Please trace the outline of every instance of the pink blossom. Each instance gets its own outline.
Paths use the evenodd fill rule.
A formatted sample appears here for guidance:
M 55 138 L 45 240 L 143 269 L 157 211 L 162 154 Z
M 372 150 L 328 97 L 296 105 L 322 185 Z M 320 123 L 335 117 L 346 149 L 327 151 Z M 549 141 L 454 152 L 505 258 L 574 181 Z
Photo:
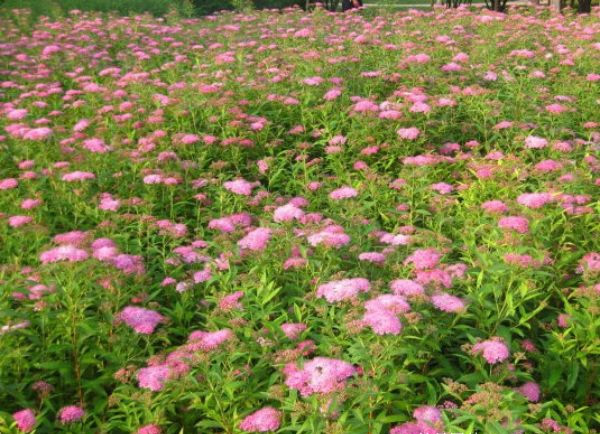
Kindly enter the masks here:
M 226 296 L 219 300 L 218 305 L 219 309 L 223 311 L 227 311 L 235 309 L 241 309 L 242 305 L 238 300 L 244 296 L 244 291 L 237 291 L 233 293 Z
M 22 432 L 29 432 L 35 427 L 36 423 L 36 418 L 33 410 L 29 409 L 23 409 L 12 414 L 18 429 Z
M 474 345 L 472 349 L 473 354 L 482 354 L 488 363 L 493 364 L 506 360 L 510 355 L 509 349 L 501 338 L 497 337 L 492 337 L 491 339 L 480 342 Z
M 545 139 L 540 137 L 534 136 L 528 136 L 525 141 L 525 147 L 529 149 L 537 149 L 544 148 L 548 145 L 548 141 Z
M 334 88 L 327 91 L 323 97 L 325 100 L 330 101 L 337 99 L 342 93 L 342 91 L 341 90 L 337 88 Z
M 59 418 L 61 423 L 65 424 L 78 421 L 82 419 L 85 414 L 84 410 L 80 407 L 72 405 L 71 406 L 67 406 L 60 409 L 58 413 Z
M 442 255 L 434 249 L 419 249 L 415 251 L 404 260 L 404 265 L 412 264 L 416 270 L 421 270 L 433 268 L 438 264 L 440 259 L 441 259 Z
M 272 233 L 271 229 L 265 228 L 258 228 L 248 233 L 245 237 L 244 237 L 237 242 L 238 246 L 243 249 L 248 249 L 254 251 L 260 251 L 265 249 L 270 238 Z
M 80 132 L 85 130 L 90 125 L 90 121 L 86 119 L 83 119 L 79 121 L 74 125 L 73 130 L 75 132 Z
M 17 228 L 32 222 L 33 218 L 30 216 L 15 215 L 17 216 L 13 216 L 9 217 L 8 222 L 9 226 L 13 228 Z
M 380 107 L 376 104 L 368 100 L 361 100 L 354 105 L 352 109 L 355 112 L 361 113 L 378 112 Z
M 397 279 L 390 282 L 390 288 L 394 294 L 401 295 L 408 297 L 421 295 L 425 293 L 423 286 L 420 284 L 411 280 L 403 279 Z
M 16 179 L 12 178 L 7 178 L 0 180 L 0 190 L 4 190 L 13 189 L 17 187 L 18 186 L 18 182 Z
M 265 407 L 245 417 L 239 426 L 241 430 L 248 432 L 265 432 L 277 430 L 280 426 L 281 416 L 280 412 L 272 407 Z
M 481 208 L 490 213 L 500 213 L 500 214 L 505 212 L 509 210 L 505 203 L 499 200 L 491 200 L 484 202 L 481 206 Z
M 52 131 L 50 128 L 44 127 L 39 127 L 41 128 L 37 128 L 31 129 L 24 134 L 23 139 L 35 141 L 40 141 L 45 139 L 52 135 Z
M 552 202 L 553 198 L 551 194 L 547 193 L 524 193 L 517 198 L 517 202 L 521 205 L 525 206 L 529 208 L 534 209 L 540 208 L 548 203 Z
M 540 397 L 540 388 L 538 384 L 534 382 L 527 382 L 518 388 L 517 391 L 527 398 L 528 401 L 533 402 L 538 402 Z
M 501 229 L 511 229 L 519 233 L 523 234 L 529 232 L 529 223 L 527 219 L 523 217 L 517 216 L 508 216 L 500 219 L 498 225 Z
M 438 309 L 442 311 L 449 312 L 461 312 L 465 309 L 465 305 L 464 301 L 460 298 L 446 293 L 439 293 L 431 297 L 432 304 Z
M 40 261 L 45 264 L 54 262 L 63 261 L 76 262 L 86 260 L 89 256 L 85 250 L 79 249 L 72 245 L 66 244 L 68 245 L 62 245 L 44 252 L 40 256 Z
M 415 409 L 413 412 L 413 416 L 417 421 L 432 424 L 438 423 L 438 422 L 442 421 L 441 413 L 439 409 L 435 407 L 427 405 L 425 405 Z
M 103 140 L 96 138 L 91 138 L 83 141 L 83 147 L 89 151 L 91 152 L 98 153 L 105 153 L 109 151 L 109 147 L 105 144 Z
M 297 339 L 302 332 L 307 328 L 306 324 L 302 323 L 285 323 L 280 326 L 285 335 L 290 339 Z
M 29 112 L 25 109 L 14 109 L 9 111 L 8 112 L 6 116 L 8 120 L 15 121 L 21 120 L 25 118 Z
M 440 182 L 442 183 L 437 183 L 432 185 L 431 188 L 441 194 L 444 195 L 451 193 L 453 189 L 452 185 L 446 183 Z
M 236 179 L 236 180 L 224 182 L 223 184 L 224 188 L 230 191 L 235 194 L 248 196 L 252 194 L 252 190 L 255 185 L 243 179 Z
M 322 244 L 329 247 L 339 248 L 349 243 L 351 238 L 346 234 L 344 232 L 343 228 L 335 225 L 331 225 L 320 231 L 307 237 L 307 239 L 310 245 L 315 246 Z
M 408 302 L 403 297 L 399 295 L 389 294 L 383 294 L 373 299 L 369 300 L 365 303 L 365 309 L 370 312 L 376 312 L 382 310 L 386 310 L 395 314 L 409 312 L 411 308 Z
M 20 209 L 28 210 L 33 209 L 37 207 L 42 204 L 42 200 L 40 199 L 24 199 L 21 203 L 20 207 L 22 208 Z
M 228 329 L 224 329 L 213 332 L 196 331 L 191 333 L 188 339 L 189 345 L 191 349 L 200 349 L 210 351 L 214 350 L 227 341 L 233 339 L 234 336 L 232 331 Z
M 438 430 L 430 426 L 426 423 L 421 421 L 415 422 L 406 422 L 401 425 L 394 427 L 390 430 L 389 434 L 439 434 Z
M 159 391 L 163 388 L 165 383 L 172 375 L 170 368 L 166 365 L 157 365 L 140 369 L 137 374 L 138 383 L 139 387 L 151 390 L 152 391 Z
M 275 222 L 286 222 L 299 219 L 304 215 L 304 211 L 290 203 L 277 208 L 274 212 L 273 216 Z
M 118 319 L 124 322 L 138 333 L 145 334 L 151 334 L 159 323 L 164 322 L 165 318 L 157 312 L 139 307 L 133 306 L 128 306 L 121 311 L 117 316 Z
M 356 369 L 350 364 L 344 361 L 340 360 L 322 357 L 317 357 L 307 362 L 299 370 L 294 363 L 286 365 L 284 372 L 286 378 L 285 383 L 288 387 L 298 390 L 302 396 L 306 397 L 315 393 L 324 394 L 343 390 L 345 385 L 345 381 L 356 373 Z
M 352 278 L 350 279 L 344 279 L 335 281 L 331 281 L 325 284 L 320 285 L 317 289 L 317 297 L 324 298 L 330 303 L 337 302 L 354 298 L 361 292 L 368 292 L 370 289 L 370 282 L 364 278 Z
M 359 254 L 358 259 L 362 261 L 376 263 L 380 264 L 381 263 L 385 262 L 386 257 L 385 254 L 378 252 L 364 252 Z
M 359 194 L 358 193 L 354 188 L 346 186 L 345 186 L 330 192 L 329 197 L 334 200 L 337 200 L 351 198 L 355 197 Z
M 161 430 L 158 426 L 153 424 L 149 424 L 141 427 L 137 430 L 136 434 L 161 434 Z
M 411 128 L 401 128 L 397 130 L 397 133 L 400 138 L 407 140 L 414 140 L 418 138 L 420 134 L 420 130 L 418 128 L 414 127 L 409 127 Z
M 96 177 L 93 173 L 81 171 L 75 171 L 66 174 L 62 176 L 61 180 L 68 182 L 80 181 L 92 179 L 95 179 Z
M 396 315 L 390 311 L 385 309 L 381 309 L 379 310 L 368 310 L 362 318 L 362 322 L 369 326 L 377 335 L 387 335 L 385 334 L 397 335 L 402 331 L 402 324 Z

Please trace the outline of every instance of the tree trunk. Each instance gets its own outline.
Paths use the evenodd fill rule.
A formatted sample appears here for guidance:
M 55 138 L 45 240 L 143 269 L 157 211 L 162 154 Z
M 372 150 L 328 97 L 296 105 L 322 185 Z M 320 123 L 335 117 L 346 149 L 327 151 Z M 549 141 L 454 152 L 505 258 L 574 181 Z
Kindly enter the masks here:
M 550 0 L 550 4 L 551 8 L 554 12 L 559 13 L 561 12 L 561 6 L 562 8 L 561 0 Z
M 578 3 L 578 13 L 591 13 L 591 0 L 579 0 Z

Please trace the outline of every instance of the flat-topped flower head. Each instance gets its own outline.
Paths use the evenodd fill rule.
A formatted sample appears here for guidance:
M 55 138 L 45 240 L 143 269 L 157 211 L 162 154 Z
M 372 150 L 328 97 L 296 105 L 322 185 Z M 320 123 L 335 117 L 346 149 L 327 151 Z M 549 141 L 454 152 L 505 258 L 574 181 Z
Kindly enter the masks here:
M 159 323 L 164 322 L 165 318 L 157 312 L 139 307 L 135 306 L 127 306 L 118 316 L 119 319 L 132 328 L 138 333 L 145 334 L 151 334 Z
M 390 282 L 390 288 L 394 294 L 408 297 L 415 296 L 423 295 L 425 292 L 424 287 L 420 284 L 412 280 L 404 279 L 397 279 Z
M 279 427 L 281 422 L 281 413 L 272 407 L 265 407 L 245 417 L 239 426 L 240 429 L 247 432 L 263 432 L 274 431 L 280 428 Z
M 208 351 L 216 349 L 227 341 L 232 339 L 234 336 L 232 331 L 228 329 L 224 329 L 213 332 L 196 331 L 191 333 L 188 339 L 188 347 L 193 350 L 208 350 Z
M 290 339 L 297 339 L 302 332 L 307 328 L 306 324 L 302 323 L 285 323 L 280 326 L 285 335 Z
M 492 338 L 478 343 L 473 346 L 472 349 L 473 354 L 481 354 L 488 363 L 495 364 L 504 361 L 510 357 L 510 352 L 507 346 L 501 338 L 497 337 L 492 337 Z
M 159 426 L 153 424 L 149 424 L 141 427 L 137 430 L 136 434 L 161 434 L 161 430 Z
M 250 196 L 255 185 L 255 184 L 250 182 L 243 179 L 235 179 L 237 180 L 227 181 L 223 183 L 224 188 L 233 193 L 239 195 Z
M 346 380 L 356 373 L 356 368 L 352 365 L 342 360 L 322 357 L 317 357 L 305 363 L 300 370 L 294 363 L 286 365 L 284 372 L 286 378 L 285 383 L 288 387 L 298 390 L 302 396 L 308 396 L 315 393 L 322 394 L 343 390 Z
M 275 209 L 273 216 L 275 222 L 288 222 L 294 220 L 298 220 L 305 214 L 303 210 L 291 203 L 282 206 Z
M 82 419 L 86 412 L 79 406 L 71 405 L 72 406 L 67 406 L 60 409 L 58 413 L 59 419 L 62 424 L 73 423 L 71 422 L 76 422 Z
M 538 384 L 534 382 L 526 382 L 516 390 L 520 393 L 527 398 L 528 401 L 533 402 L 538 402 L 541 394 L 540 388 Z
M 362 322 L 370 327 L 373 331 L 375 333 L 379 335 L 387 335 L 385 334 L 397 335 L 402 331 L 402 324 L 395 313 L 385 309 L 380 309 L 376 310 L 372 309 L 366 312 L 362 318 Z
M 166 365 L 157 365 L 140 369 L 137 374 L 138 383 L 139 387 L 151 390 L 152 391 L 159 391 L 163 388 L 165 383 L 172 375 L 171 369 Z
M 465 311 L 465 305 L 464 301 L 460 298 L 446 293 L 438 293 L 431 297 L 432 304 L 438 309 L 442 311 L 455 313 Z
M 442 255 L 434 249 L 418 249 L 405 259 L 404 264 L 406 265 L 411 264 L 416 270 L 420 270 L 429 269 L 436 267 L 440 260 Z
M 24 432 L 30 432 L 35 427 L 36 423 L 36 419 L 34 411 L 31 409 L 24 409 L 14 413 L 12 415 L 15 422 L 19 431 Z
M 358 193 L 354 188 L 348 186 L 344 186 L 331 192 L 329 195 L 330 199 L 337 200 L 351 198 L 355 197 L 359 194 Z
M 509 216 L 499 219 L 498 226 L 503 229 L 509 229 L 513 230 L 518 233 L 523 234 L 527 233 L 529 230 L 529 224 L 528 220 L 524 217 L 518 216 Z
M 49 250 L 41 253 L 40 257 L 40 261 L 45 264 L 50 263 L 62 261 L 75 262 L 86 260 L 89 256 L 87 252 L 72 245 L 66 244 Z
M 272 230 L 268 228 L 258 228 L 250 232 L 237 243 L 240 248 L 255 251 L 260 251 L 265 249 L 271 237 Z
M 317 289 L 317 296 L 320 298 L 325 298 L 329 303 L 337 302 L 354 298 L 361 292 L 368 292 L 370 289 L 370 282 L 364 278 L 353 278 L 349 279 L 344 279 L 330 282 L 320 285 Z

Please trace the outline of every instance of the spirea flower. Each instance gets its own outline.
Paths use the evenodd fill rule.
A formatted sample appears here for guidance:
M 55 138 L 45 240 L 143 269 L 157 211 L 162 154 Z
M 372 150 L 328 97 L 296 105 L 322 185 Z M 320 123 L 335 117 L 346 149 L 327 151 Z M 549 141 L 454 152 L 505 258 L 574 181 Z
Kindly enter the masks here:
M 337 302 L 354 298 L 361 292 L 368 292 L 370 289 L 370 282 L 364 278 L 353 278 L 349 279 L 344 279 L 330 282 L 320 285 L 317 289 L 317 296 L 320 298 L 325 298 L 329 303 Z
M 68 245 L 62 245 L 44 252 L 40 256 L 40 260 L 43 264 L 63 261 L 76 262 L 85 260 L 90 256 L 87 252 L 72 245 L 66 244 Z
M 23 409 L 12 414 L 13 418 L 14 419 L 18 429 L 22 432 L 29 432 L 35 427 L 36 423 L 36 419 L 34 411 L 31 409 Z
M 272 233 L 271 229 L 265 228 L 257 228 L 249 233 L 237 243 L 240 248 L 255 251 L 260 251 L 265 249 L 270 238 Z
M 356 373 L 356 368 L 352 365 L 342 360 L 322 357 L 317 357 L 304 363 L 303 367 L 300 369 L 293 363 L 286 365 L 284 372 L 286 378 L 285 383 L 288 387 L 298 390 L 302 396 L 306 397 L 315 393 L 324 394 L 342 390 L 347 379 Z
M 152 391 L 160 391 L 164 387 L 164 383 L 169 379 L 171 375 L 171 371 L 169 367 L 165 365 L 159 365 L 155 366 L 152 366 L 140 369 L 137 374 L 138 383 L 139 387 L 151 390 Z
M 408 297 L 421 295 L 425 292 L 422 285 L 414 281 L 406 279 L 398 279 L 390 282 L 390 288 L 394 294 L 400 295 Z
M 416 270 L 421 270 L 434 268 L 438 264 L 440 259 L 442 255 L 434 249 L 418 249 L 406 258 L 404 262 L 405 265 L 412 264 Z
M 85 414 L 84 410 L 80 407 L 73 405 L 67 406 L 60 409 L 58 413 L 59 419 L 61 423 L 65 424 L 69 423 L 76 422 L 82 419 Z
M 330 193 L 329 196 L 331 199 L 336 200 L 351 198 L 355 197 L 359 194 L 358 193 L 355 189 L 351 187 L 346 186 L 335 190 Z
M 517 391 L 527 398 L 528 401 L 533 402 L 538 402 L 540 397 L 540 388 L 538 384 L 534 382 L 527 382 L 518 388 Z
M 478 343 L 473 346 L 472 350 L 473 354 L 481 354 L 488 363 L 493 364 L 505 361 L 510 355 L 509 349 L 502 339 L 498 337 L 494 337 L 492 338 Z
M 159 426 L 153 424 L 149 424 L 141 427 L 137 430 L 136 434 L 161 434 L 161 430 Z
M 250 196 L 255 185 L 243 179 L 236 179 L 236 180 L 224 182 L 223 187 L 231 192 L 239 195 Z
M 433 305 L 438 309 L 442 311 L 454 313 L 463 311 L 465 309 L 465 305 L 464 301 L 460 298 L 446 293 L 439 293 L 432 296 L 431 299 Z
M 524 234 L 529 231 L 529 223 L 527 219 L 523 217 L 517 216 L 507 216 L 509 217 L 504 217 L 499 220 L 498 226 L 503 229 L 511 229 L 519 233 Z
M 265 432 L 277 430 L 280 426 L 281 416 L 280 412 L 272 407 L 265 407 L 245 417 L 239 426 L 241 430 L 248 432 Z
M 135 306 L 129 306 L 124 308 L 118 316 L 118 318 L 132 328 L 138 333 L 145 334 L 151 334 L 159 323 L 164 322 L 165 318 L 157 312 L 139 307 Z

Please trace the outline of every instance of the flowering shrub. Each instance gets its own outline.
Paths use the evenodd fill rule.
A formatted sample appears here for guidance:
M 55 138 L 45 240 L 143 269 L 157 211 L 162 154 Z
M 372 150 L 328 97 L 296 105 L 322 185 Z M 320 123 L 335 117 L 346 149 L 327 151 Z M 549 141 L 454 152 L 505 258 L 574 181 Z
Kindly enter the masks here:
M 545 10 L 522 8 L 506 15 L 467 9 L 404 12 L 369 19 L 359 13 L 331 14 L 319 8 L 308 14 L 297 10 L 227 13 L 200 19 L 104 16 L 76 10 L 56 21 L 41 19 L 29 30 L 26 11 L 0 21 L 0 366 L 0 432 L 205 433 L 278 432 L 294 433 L 591 432 L 600 425 L 599 325 L 600 270 L 599 211 L 600 167 L 599 152 L 600 13 L 548 18 Z

